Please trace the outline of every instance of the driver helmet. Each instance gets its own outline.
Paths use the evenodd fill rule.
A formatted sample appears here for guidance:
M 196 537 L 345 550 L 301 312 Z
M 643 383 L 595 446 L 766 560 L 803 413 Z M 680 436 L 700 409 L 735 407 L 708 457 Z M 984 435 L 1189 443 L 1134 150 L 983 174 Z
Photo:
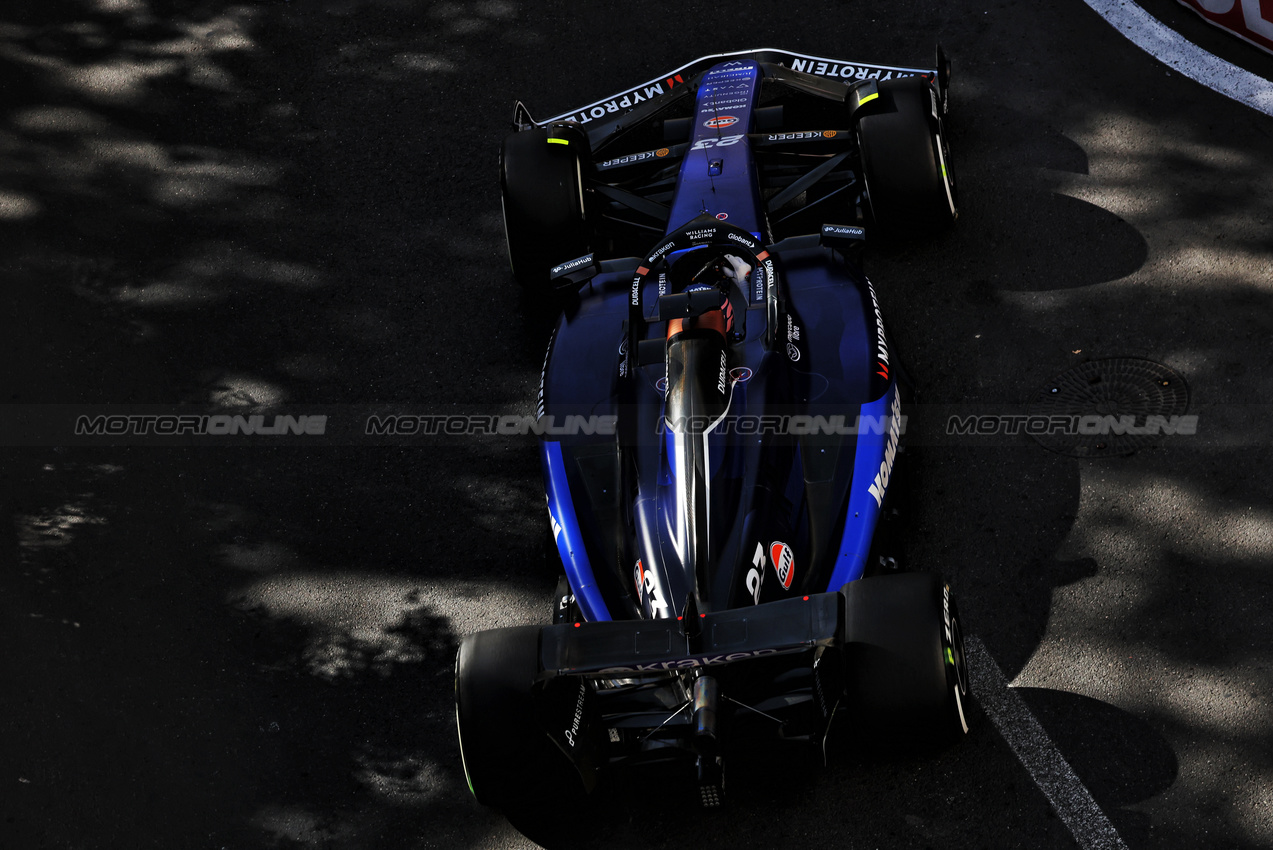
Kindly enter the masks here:
M 675 275 L 673 281 L 674 288 L 687 292 L 716 288 L 726 296 L 719 311 L 708 313 L 691 320 L 672 319 L 669 323 L 668 336 L 691 327 L 709 327 L 717 330 L 729 340 L 734 324 L 733 308 L 729 297 L 736 288 L 745 293 L 747 282 L 752 272 L 752 267 L 738 256 L 728 253 L 721 253 L 713 256 L 698 268 L 683 286 L 676 286 Z

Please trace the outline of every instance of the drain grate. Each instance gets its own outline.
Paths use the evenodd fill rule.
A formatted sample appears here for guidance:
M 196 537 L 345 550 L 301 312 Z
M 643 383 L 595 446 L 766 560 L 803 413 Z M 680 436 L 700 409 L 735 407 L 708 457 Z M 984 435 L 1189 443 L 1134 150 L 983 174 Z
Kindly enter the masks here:
M 1058 425 L 1044 433 L 1033 430 L 1029 434 L 1048 450 L 1077 457 L 1119 456 L 1156 443 L 1172 429 L 1172 417 L 1185 415 L 1190 394 L 1184 378 L 1167 366 L 1141 358 L 1111 358 L 1085 362 L 1056 376 L 1037 391 L 1027 407 L 1030 416 L 1054 417 Z

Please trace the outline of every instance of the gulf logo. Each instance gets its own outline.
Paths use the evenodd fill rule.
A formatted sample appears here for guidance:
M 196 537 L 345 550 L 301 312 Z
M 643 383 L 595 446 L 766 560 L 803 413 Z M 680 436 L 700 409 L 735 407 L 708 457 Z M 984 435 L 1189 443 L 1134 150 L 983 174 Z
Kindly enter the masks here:
M 794 557 L 791 547 L 782 542 L 773 542 L 770 547 L 770 556 L 777 575 L 784 589 L 790 589 L 794 573 Z
M 711 129 L 717 129 L 730 126 L 737 123 L 739 119 L 737 117 L 728 115 L 722 115 L 711 118 L 704 122 L 704 126 Z

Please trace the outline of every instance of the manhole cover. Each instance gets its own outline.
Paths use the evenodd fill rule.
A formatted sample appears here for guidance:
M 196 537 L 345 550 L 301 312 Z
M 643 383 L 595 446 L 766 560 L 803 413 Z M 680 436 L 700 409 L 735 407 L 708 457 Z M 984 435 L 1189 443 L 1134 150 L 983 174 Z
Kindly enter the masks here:
M 1188 387 L 1182 376 L 1164 365 L 1138 358 L 1113 358 L 1085 362 L 1054 377 L 1036 392 L 1028 406 L 1029 417 L 1046 417 L 1046 429 L 1042 420 L 1027 431 L 1039 443 L 1050 450 L 1077 457 L 1092 457 L 1125 455 L 1159 441 L 1162 436 L 1173 433 L 1188 407 Z

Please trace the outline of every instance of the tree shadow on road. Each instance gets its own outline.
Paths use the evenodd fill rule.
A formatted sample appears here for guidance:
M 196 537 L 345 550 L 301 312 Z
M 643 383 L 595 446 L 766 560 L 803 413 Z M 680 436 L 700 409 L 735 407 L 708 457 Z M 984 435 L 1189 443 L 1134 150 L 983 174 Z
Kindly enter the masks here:
M 2 261 L 10 285 L 1 353 L 14 365 L 5 382 L 8 403 L 191 403 L 240 413 L 294 403 L 472 403 L 531 411 L 546 333 L 506 276 L 493 163 L 522 64 L 567 9 L 531 24 L 515 3 L 299 2 L 252 6 L 196 1 L 8 3 L 0 33 L 0 71 L 12 84 L 0 100 L 0 238 L 17 249 Z M 451 662 L 458 634 L 546 615 L 554 577 L 539 570 L 544 519 L 533 443 L 487 439 L 398 447 L 53 450 L 57 435 L 5 457 L 4 618 L 14 635 L 5 760 L 20 773 L 0 812 L 30 844 L 208 846 L 474 845 L 518 841 L 508 825 L 467 798 L 451 727 Z M 1021 404 L 1047 378 L 1090 356 L 1151 355 L 1187 375 L 1203 413 L 1231 423 L 1233 400 L 1266 397 L 1268 294 L 1223 270 L 1225 257 L 1266 248 L 1250 230 L 1229 238 L 1173 230 L 1174 244 L 1151 246 L 1130 219 L 1166 221 L 1220 208 L 1243 213 L 1231 185 L 1256 183 L 1262 164 L 1206 152 L 1205 139 L 1178 122 L 1162 148 L 1116 181 L 1090 173 L 1120 156 L 1116 147 L 1084 149 L 1047 121 L 1003 107 L 1010 94 L 983 87 L 953 126 L 966 209 L 957 231 L 905 255 L 875 257 L 881 302 L 926 401 Z M 1241 687 L 1268 694 L 1271 683 L 1244 643 L 1197 643 L 1197 634 L 1229 635 L 1227 587 L 1241 586 L 1242 640 L 1268 633 L 1269 587 L 1258 579 L 1269 517 L 1243 509 L 1271 503 L 1258 422 L 1203 463 L 1179 442 L 1106 464 L 1052 455 L 1024 440 L 987 448 L 917 446 L 924 471 L 915 528 L 917 560 L 948 572 L 970 623 L 1012 679 L 1027 671 L 1067 595 L 1093 583 L 1136 599 L 1079 625 L 1091 636 L 1111 639 L 1106 614 L 1162 625 L 1156 653 L 1232 713 L 1236 731 L 1209 725 L 1160 685 L 1137 704 L 1128 678 L 1102 702 L 1074 695 L 1093 682 L 1068 681 L 1024 695 L 1121 829 L 1147 836 L 1131 806 L 1168 788 L 1179 772 L 1177 742 L 1204 728 L 1210 746 L 1260 752 L 1262 724 L 1224 700 Z M 737 810 L 707 821 L 718 845 L 776 845 L 813 809 L 852 839 L 880 835 L 901 844 L 970 837 L 968 772 L 1027 809 L 1002 814 L 1026 835 L 1039 795 L 984 722 L 965 749 L 929 762 L 851 765 L 766 787 L 763 761 Z M 638 784 L 599 805 L 618 845 L 682 844 L 702 816 L 693 809 L 649 811 Z M 1147 264 L 1193 263 L 1209 284 L 1165 295 L 1146 286 Z M 1157 512 L 1119 511 L 1093 504 L 1102 477 L 1140 497 L 1166 492 Z M 1151 176 L 1192 169 L 1216 179 L 1177 198 Z M 1250 833 L 1240 800 L 1221 839 L 1240 846 Z M 1106 726 L 1122 741 L 1070 737 L 1067 730 Z M 1200 514 L 1234 535 L 1189 536 Z M 1145 186 L 1149 207 L 1125 210 L 1116 203 Z M 588 36 L 569 32 L 561 55 L 582 55 Z M 1155 552 L 1154 575 L 1133 571 L 1139 552 Z M 1223 331 L 1197 320 L 1231 304 Z M 883 799 L 863 820 L 846 799 Z M 562 80 L 563 92 L 594 91 L 595 79 Z M 1059 827 L 1035 843 L 1065 845 Z M 603 67 L 628 73 L 617 53 Z

